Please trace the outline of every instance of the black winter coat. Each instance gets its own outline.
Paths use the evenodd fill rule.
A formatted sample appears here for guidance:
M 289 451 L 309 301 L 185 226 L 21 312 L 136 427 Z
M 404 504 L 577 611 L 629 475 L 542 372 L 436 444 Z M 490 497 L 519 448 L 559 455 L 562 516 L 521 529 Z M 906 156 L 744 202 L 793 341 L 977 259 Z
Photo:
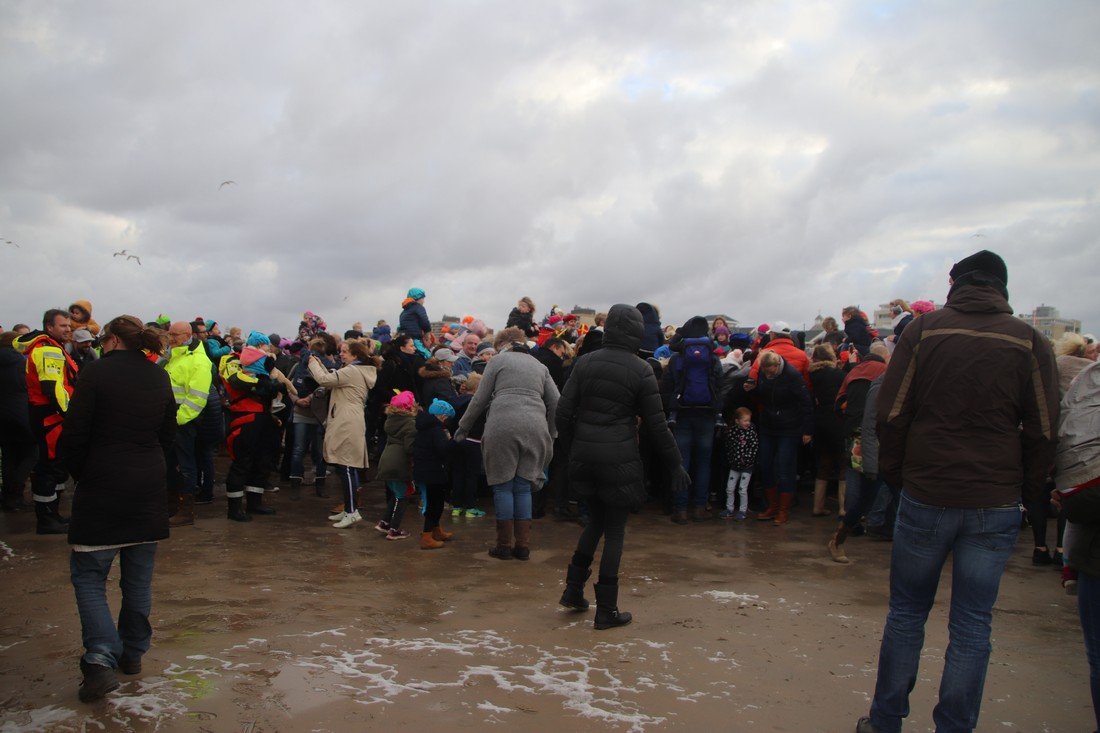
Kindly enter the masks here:
M 169 536 L 166 488 L 166 452 L 172 449 L 176 425 L 176 405 L 167 372 L 146 360 L 141 351 L 123 350 L 110 352 L 81 371 L 66 416 L 58 453 L 76 482 L 67 541 L 74 545 L 108 545 L 162 540 Z
M 13 348 L 0 348 L 0 425 L 13 425 L 20 426 L 28 431 L 30 430 L 26 373 L 26 358 Z
M 520 328 L 526 336 L 531 337 L 537 336 L 540 328 L 533 323 L 533 313 L 521 313 L 517 307 L 514 307 L 510 313 L 506 323 L 506 327 L 515 327 Z
M 413 481 L 432 485 L 449 484 L 448 460 L 452 443 L 448 437 L 443 425 L 435 416 L 425 412 L 419 412 L 416 419 L 417 434 L 413 444 Z
M 548 348 L 539 348 L 534 355 L 539 362 L 546 366 L 553 381 L 559 392 L 564 388 L 565 381 L 564 372 L 564 360 Z
M 836 398 L 845 377 L 845 372 L 836 367 L 811 365 L 811 369 L 809 374 L 812 387 L 812 392 L 815 440 L 819 448 L 836 450 L 843 445 L 845 435 L 842 420 L 835 408 Z
M 862 356 L 866 356 L 869 352 L 872 339 L 868 329 L 868 324 L 859 314 L 851 316 L 845 324 L 844 329 L 846 339 L 858 352 Z
M 558 405 L 556 416 L 560 444 L 567 451 L 570 486 L 582 497 L 596 496 L 607 505 L 639 507 L 645 498 L 643 467 L 638 447 L 638 416 L 667 475 L 672 475 L 681 464 L 681 458 L 674 439 L 667 426 L 656 379 L 650 366 L 637 355 L 643 335 L 642 316 L 636 308 L 622 304 L 611 307 L 605 329 L 603 348 L 576 360 Z
M 757 395 L 761 405 L 760 424 L 761 433 L 784 436 L 813 435 L 813 413 L 809 391 L 800 372 L 785 360 L 782 369 L 774 379 L 766 378 L 762 372 L 756 388 Z
M 399 332 L 406 334 L 416 339 L 422 339 L 424 334 L 431 332 L 431 323 L 424 306 L 418 302 L 412 301 L 403 307 L 399 320 Z

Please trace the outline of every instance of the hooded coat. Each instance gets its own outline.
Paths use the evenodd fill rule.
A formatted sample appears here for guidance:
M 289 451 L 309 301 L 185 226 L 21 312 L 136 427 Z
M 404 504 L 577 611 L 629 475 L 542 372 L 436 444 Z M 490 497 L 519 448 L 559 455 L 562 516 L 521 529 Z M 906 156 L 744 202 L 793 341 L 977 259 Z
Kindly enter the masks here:
M 637 507 L 645 500 L 643 465 L 638 448 L 639 428 L 645 432 L 667 475 L 671 475 L 682 462 L 674 439 L 667 426 L 657 381 L 650 366 L 636 355 L 644 335 L 643 317 L 633 306 L 619 304 L 611 307 L 606 324 L 602 349 L 578 358 L 558 406 L 556 418 L 561 444 L 567 452 L 570 486 L 582 497 L 596 496 L 607 505 Z
M 415 339 L 422 340 L 425 333 L 431 333 L 431 324 L 425 308 L 419 301 L 407 298 L 403 303 L 398 328 L 399 332 L 404 333 Z
M 399 409 L 388 405 L 384 427 L 386 438 L 386 443 L 378 465 L 377 480 L 409 481 L 412 477 L 410 470 L 413 446 L 417 434 L 416 423 L 417 412 Z
M 90 301 L 84 300 L 76 300 L 69 306 L 70 312 L 70 320 L 71 326 L 74 331 L 81 328 L 86 329 L 91 332 L 93 336 L 98 336 L 100 332 L 100 325 L 92 318 L 92 305 Z M 87 314 L 87 320 L 80 320 L 71 316 L 71 309 L 76 305 Z
M 541 487 L 544 470 L 550 462 L 553 451 L 553 440 L 557 432 L 554 422 L 559 393 L 546 367 L 528 353 L 512 350 L 497 355 L 488 363 L 477 391 L 460 421 L 455 440 L 461 442 L 488 409 L 488 414 L 483 435 L 482 447 L 486 479 L 489 485 L 503 484 L 518 476 Z
M 310 374 L 319 386 L 330 390 L 328 417 L 326 423 L 324 442 L 324 458 L 327 463 L 358 468 L 369 466 L 365 419 L 365 406 L 368 394 L 376 382 L 377 374 L 374 366 L 353 363 L 333 372 L 328 372 L 315 361 L 308 362 Z
M 655 307 L 647 302 L 638 303 L 636 307 L 642 316 L 644 330 L 640 349 L 652 352 L 666 343 L 659 315 Z

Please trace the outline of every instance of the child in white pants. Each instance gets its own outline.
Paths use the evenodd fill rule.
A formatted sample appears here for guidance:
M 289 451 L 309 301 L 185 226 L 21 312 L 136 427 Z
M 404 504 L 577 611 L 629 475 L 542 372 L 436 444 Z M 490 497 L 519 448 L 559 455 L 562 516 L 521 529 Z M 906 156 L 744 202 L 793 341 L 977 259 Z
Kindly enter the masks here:
M 727 456 L 730 468 L 726 492 L 726 510 L 720 513 L 720 518 L 742 520 L 746 519 L 747 501 L 747 493 L 758 451 L 758 437 L 755 426 L 751 423 L 751 411 L 747 408 L 741 407 L 735 413 L 735 423 L 729 430 L 726 439 Z M 735 512 L 735 507 L 739 505 L 740 509 Z

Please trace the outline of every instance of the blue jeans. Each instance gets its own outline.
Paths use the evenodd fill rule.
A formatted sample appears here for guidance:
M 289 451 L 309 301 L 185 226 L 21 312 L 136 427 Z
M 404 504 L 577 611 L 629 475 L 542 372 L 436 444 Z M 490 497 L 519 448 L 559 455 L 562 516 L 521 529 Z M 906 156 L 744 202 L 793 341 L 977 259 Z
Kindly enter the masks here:
M 699 508 L 705 507 L 709 490 L 711 461 L 713 448 L 715 427 L 715 414 L 709 410 L 680 410 L 677 414 L 674 435 L 681 457 L 684 469 L 691 474 L 694 505 Z M 673 499 L 675 510 L 686 510 L 690 503 L 688 489 L 677 492 Z
M 85 651 L 83 658 L 88 663 L 116 668 L 121 657 L 139 660 L 150 647 L 152 630 L 149 620 L 152 600 L 152 580 L 157 543 L 148 543 L 115 549 L 90 552 L 71 552 L 70 559 L 71 580 L 75 593 Z M 122 601 L 116 625 L 107 602 L 106 589 L 107 577 L 116 555 L 120 557 L 120 586 L 122 593 Z
M 846 490 L 844 506 L 845 516 L 839 519 L 850 530 L 860 523 L 862 517 L 870 512 L 879 495 L 884 484 L 881 480 L 869 481 L 864 474 L 850 467 L 846 470 L 845 479 Z M 870 521 L 868 519 L 868 525 L 873 526 Z
M 183 478 L 183 483 L 180 489 L 180 495 L 194 495 L 198 484 L 198 470 L 196 458 L 196 446 L 198 426 L 198 420 L 196 419 L 182 425 L 177 425 L 174 440 L 174 448 L 176 460 Z
M 881 644 L 877 682 L 870 713 L 872 722 L 879 733 L 898 733 L 909 710 L 909 693 L 916 683 L 927 618 L 934 601 L 942 569 L 949 553 L 953 555 L 952 587 L 949 620 L 949 639 L 937 705 L 932 713 L 937 732 L 971 731 L 977 723 L 991 648 L 991 611 L 998 595 L 1000 579 L 1017 540 L 1022 518 L 1018 505 L 973 509 L 949 508 L 919 504 L 903 491 L 900 498 L 894 533 L 890 577 L 890 604 Z
M 776 435 L 761 431 L 759 437 L 758 461 L 761 468 L 761 481 L 764 489 L 777 488 L 782 493 L 794 493 L 796 488 L 798 454 L 801 444 L 801 435 L 789 436 Z
M 511 481 L 492 486 L 496 519 L 501 521 L 516 520 L 530 520 L 532 516 L 532 486 L 530 481 L 516 475 Z
M 317 479 L 327 475 L 327 466 L 323 457 L 324 430 L 322 425 L 296 422 L 293 425 L 293 436 L 290 467 L 290 476 L 300 478 L 304 475 L 304 457 L 308 447 Z
M 1078 599 L 1079 613 L 1088 661 L 1091 694 L 1097 729 L 1100 729 L 1100 578 L 1096 578 L 1081 572 L 1078 576 Z

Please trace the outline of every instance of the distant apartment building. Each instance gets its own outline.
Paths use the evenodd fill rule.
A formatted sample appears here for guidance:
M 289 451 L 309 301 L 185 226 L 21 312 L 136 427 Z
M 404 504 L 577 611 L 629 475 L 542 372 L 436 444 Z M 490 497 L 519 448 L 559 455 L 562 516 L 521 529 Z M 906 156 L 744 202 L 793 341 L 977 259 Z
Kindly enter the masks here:
M 595 326 L 595 316 L 597 312 L 595 309 L 574 305 L 573 309 L 569 312 L 577 316 L 578 324 L 584 324 L 590 327 Z
M 1081 333 L 1081 324 L 1080 320 L 1061 317 L 1057 308 L 1042 304 L 1030 313 L 1022 313 L 1017 316 L 1026 321 L 1052 341 L 1059 339 L 1066 333 Z

